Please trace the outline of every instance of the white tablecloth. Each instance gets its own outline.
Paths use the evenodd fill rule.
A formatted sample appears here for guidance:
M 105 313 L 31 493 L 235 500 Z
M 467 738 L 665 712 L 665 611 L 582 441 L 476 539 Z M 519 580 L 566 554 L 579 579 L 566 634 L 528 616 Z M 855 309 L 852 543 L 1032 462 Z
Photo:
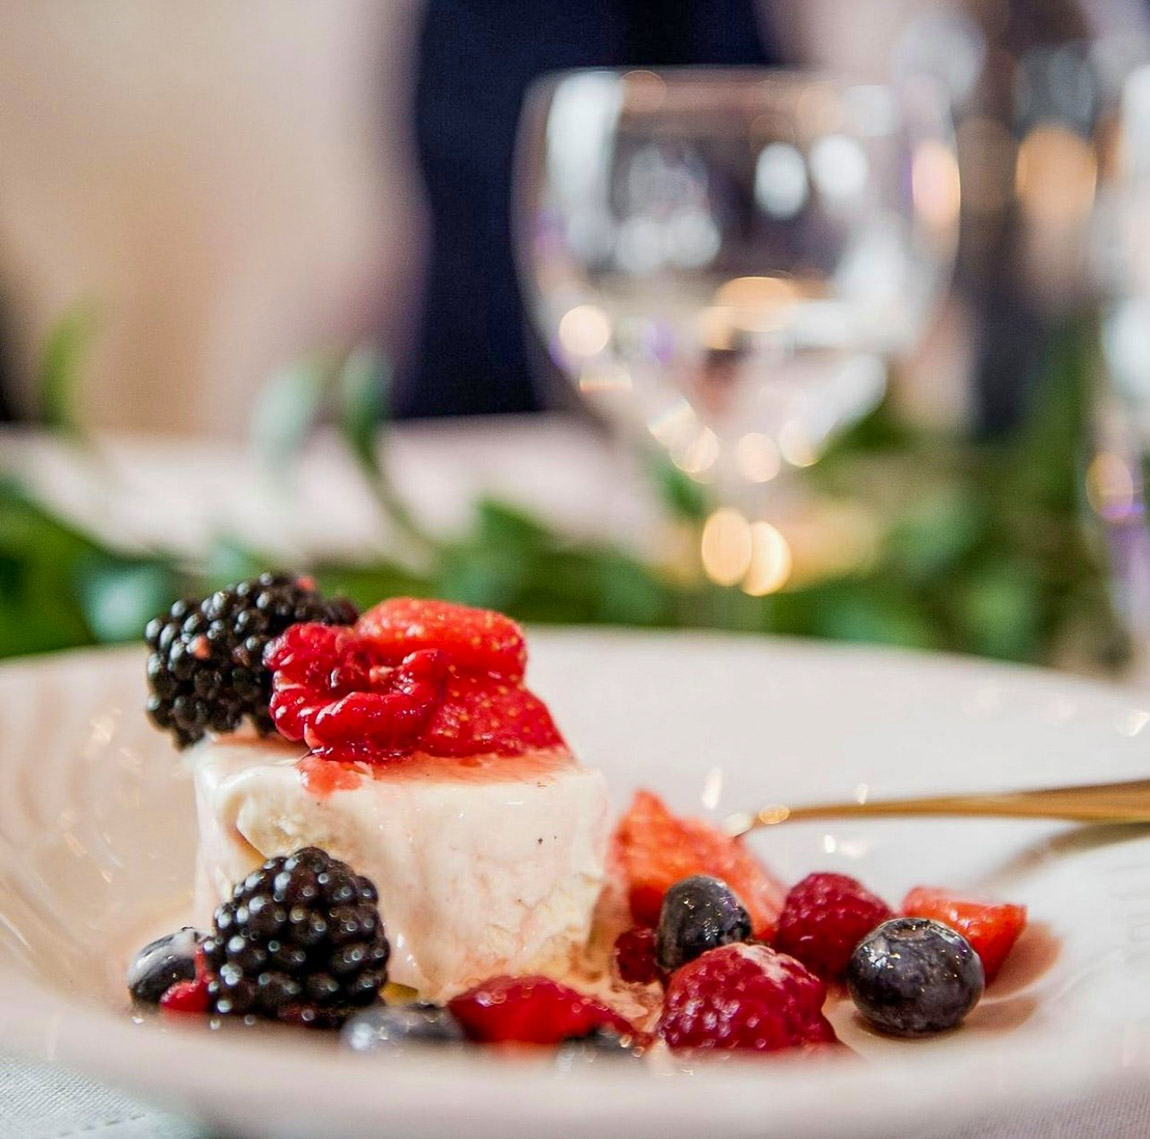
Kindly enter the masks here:
M 56 1067 L 0 1059 L 0 1135 L 5 1139 L 226 1139 L 91 1081 Z M 958 1129 L 930 1126 L 916 1134 L 913 1139 L 1146 1139 L 1150 1134 L 1150 1089 L 1118 1086 L 1111 1090 L 1050 1110 L 1021 1109 Z M 627 1139 L 626 1135 L 606 1136 L 602 1139 Z M 977 1098 L 978 1089 L 971 1089 L 971 1096 Z
M 291 494 L 284 479 L 269 478 L 243 449 L 229 445 L 142 438 L 101 440 L 95 455 L 80 459 L 57 443 L 4 432 L 0 434 L 0 465 L 19 470 L 38 490 L 80 520 L 132 544 L 165 546 L 192 554 L 203 551 L 217 534 L 243 535 L 251 546 L 288 558 L 299 549 L 361 555 L 365 549 L 387 548 L 393 537 L 377 522 L 372 503 L 345 456 L 331 438 L 318 440 L 296 472 Z M 455 530 L 466 524 L 468 504 L 484 489 L 540 512 L 573 532 L 619 536 L 640 544 L 652 520 L 651 505 L 621 475 L 619 466 L 604 442 L 576 420 L 505 420 L 402 428 L 394 433 L 389 454 L 397 486 L 422 518 L 439 531 Z M 58 1067 L 0 1058 L 0 1139 L 218 1139 L 195 1125 Z M 1053 1112 L 1022 1109 L 975 1126 L 947 1130 L 946 1120 L 925 1121 L 916 1139 L 1142 1139 L 1150 1138 L 1150 1087 L 1119 1086 Z

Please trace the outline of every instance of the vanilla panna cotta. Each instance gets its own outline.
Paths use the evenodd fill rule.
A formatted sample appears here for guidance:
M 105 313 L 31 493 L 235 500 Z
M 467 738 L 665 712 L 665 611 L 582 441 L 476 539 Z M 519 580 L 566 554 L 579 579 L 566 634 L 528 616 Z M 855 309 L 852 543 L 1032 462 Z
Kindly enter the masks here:
M 545 706 L 521 684 L 526 655 L 517 626 L 499 615 L 433 602 L 396 600 L 366 613 L 354 630 L 318 625 L 294 626 L 268 658 L 275 675 L 271 711 L 281 736 L 264 738 L 240 732 L 202 741 L 187 754 L 194 776 L 200 837 L 196 880 L 197 920 L 206 923 L 234 885 L 269 858 L 316 845 L 375 883 L 391 949 L 388 978 L 429 1000 L 443 1001 L 484 979 L 499 974 L 568 974 L 586 946 L 602 886 L 611 818 L 603 774 L 578 764 L 552 722 Z
M 208 925 L 214 907 L 229 896 L 233 885 L 269 858 L 314 844 L 375 882 L 391 948 L 389 979 L 441 1002 L 483 979 L 498 974 L 568 973 L 588 940 L 594 908 L 602 886 L 610 820 L 605 783 L 600 771 L 580 766 L 565 750 L 512 757 L 484 756 L 468 762 L 423 755 L 365 773 L 340 772 L 342 786 L 317 789 L 313 767 L 300 770 L 301 751 L 288 744 L 254 740 L 202 743 L 193 756 L 200 838 L 197 873 L 197 920 Z

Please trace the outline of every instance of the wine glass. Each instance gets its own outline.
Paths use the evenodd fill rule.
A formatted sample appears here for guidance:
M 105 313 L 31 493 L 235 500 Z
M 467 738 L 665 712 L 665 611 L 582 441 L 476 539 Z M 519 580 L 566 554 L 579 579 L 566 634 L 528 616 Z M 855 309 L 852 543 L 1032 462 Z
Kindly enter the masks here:
M 1150 63 L 1130 71 L 1123 84 L 1117 166 L 1100 184 L 1094 219 L 1094 267 L 1101 296 L 1101 328 L 1107 380 L 1094 391 L 1092 432 L 1094 451 L 1085 479 L 1086 498 L 1101 521 L 1107 541 L 1111 599 L 1130 645 L 1129 674 L 1138 682 L 1150 681 L 1150 529 L 1147 525 L 1147 486 L 1150 482 L 1150 133 Z
M 885 391 L 887 358 L 914 346 L 949 274 L 956 238 L 959 198 L 958 173 L 944 101 L 927 79 L 891 87 L 770 69 L 681 68 L 658 71 L 577 70 L 541 80 L 527 99 L 520 135 L 517 240 L 528 305 L 556 362 L 592 406 L 624 432 L 662 447 L 682 472 L 712 487 L 734 555 L 709 576 L 733 584 L 750 571 L 753 524 L 778 508 L 782 472 L 814 463 L 830 439 L 878 405 Z

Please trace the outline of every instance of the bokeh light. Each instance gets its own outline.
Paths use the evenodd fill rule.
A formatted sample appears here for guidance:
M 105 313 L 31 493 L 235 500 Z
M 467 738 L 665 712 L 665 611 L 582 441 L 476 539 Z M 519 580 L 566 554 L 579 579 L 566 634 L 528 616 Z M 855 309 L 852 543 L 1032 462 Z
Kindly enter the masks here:
M 590 395 L 630 392 L 632 385 L 632 378 L 628 368 L 619 362 L 605 361 L 586 366 L 579 374 L 578 385 L 580 392 Z
M 865 189 L 869 173 L 869 163 L 865 152 L 857 140 L 843 135 L 830 135 L 818 140 L 812 147 L 810 153 L 810 164 L 812 179 L 820 192 L 829 203 L 844 204 L 857 200 Z
M 1088 217 L 1094 201 L 1097 177 L 1097 161 L 1091 142 L 1061 125 L 1046 123 L 1031 130 L 1019 145 L 1015 171 L 1016 192 L 1025 213 L 1034 221 L 1065 226 L 1081 224 Z
M 1113 452 L 1104 451 L 1097 454 L 1088 467 L 1085 483 L 1086 494 L 1091 507 L 1101 516 L 1107 518 L 1124 517 L 1134 505 L 1136 492 L 1135 478 L 1129 464 L 1119 455 Z
M 740 437 L 736 443 L 734 451 L 735 464 L 740 474 L 752 483 L 765 483 L 776 477 L 781 469 L 781 459 L 777 446 L 767 435 L 760 432 L 750 432 Z
M 786 538 L 776 527 L 765 521 L 758 521 L 750 526 L 751 554 L 748 568 L 742 583 L 742 590 L 752 596 L 764 596 L 779 591 L 790 578 L 793 561 L 791 548 Z
M 819 454 L 818 448 L 799 422 L 793 419 L 786 422 L 780 430 L 778 437 L 778 447 L 783 458 L 793 466 L 803 468 L 811 466 L 818 460 Z
M 697 478 L 704 476 L 713 468 L 719 456 L 720 446 L 718 437 L 713 430 L 705 426 L 700 429 L 695 437 L 679 452 L 672 452 L 672 457 L 677 466 L 687 474 Z
M 948 232 L 958 219 L 961 200 L 959 168 L 954 154 L 947 146 L 935 139 L 920 143 L 914 154 L 912 168 L 912 191 L 915 208 L 930 228 Z
M 703 528 L 700 547 L 703 568 L 709 578 L 717 584 L 725 586 L 734 585 L 743 579 L 751 564 L 753 551 L 752 529 L 746 518 L 737 510 L 730 508 L 721 508 L 710 515 Z
M 797 215 L 806 204 L 809 192 L 806 165 L 802 155 L 796 147 L 786 142 L 772 142 L 760 152 L 756 165 L 754 192 L 757 205 L 768 215 L 779 220 L 787 220 Z
M 560 320 L 558 326 L 558 339 L 565 352 L 576 357 L 592 357 L 603 351 L 611 340 L 611 322 L 605 311 L 596 305 L 584 304 L 571 309 Z

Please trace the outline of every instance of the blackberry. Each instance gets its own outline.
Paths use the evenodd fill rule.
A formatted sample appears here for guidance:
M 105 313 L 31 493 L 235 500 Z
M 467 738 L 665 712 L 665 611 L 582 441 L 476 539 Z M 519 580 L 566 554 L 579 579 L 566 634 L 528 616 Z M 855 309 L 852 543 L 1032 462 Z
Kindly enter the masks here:
M 211 979 L 208 990 L 213 1008 L 218 1014 L 252 1016 L 318 1027 L 338 1027 L 353 1009 L 373 1003 L 386 980 L 390 949 L 378 907 L 378 892 L 371 882 L 315 846 L 271 859 L 235 887 L 231 898 L 216 910 L 213 931 L 202 946 Z
M 148 624 L 145 635 L 151 651 L 146 665 L 150 692 L 146 710 L 156 727 L 170 732 L 181 749 L 201 739 L 208 730 L 219 733 L 235 731 L 247 717 L 261 734 L 272 734 L 274 727 L 268 707 L 271 696 L 271 674 L 262 661 L 267 644 L 293 624 L 311 622 L 333 625 L 354 624 L 359 614 L 347 599 L 324 599 L 307 579 L 268 573 L 216 592 L 201 600 L 186 598 L 174 603 L 166 615 L 156 617 Z

